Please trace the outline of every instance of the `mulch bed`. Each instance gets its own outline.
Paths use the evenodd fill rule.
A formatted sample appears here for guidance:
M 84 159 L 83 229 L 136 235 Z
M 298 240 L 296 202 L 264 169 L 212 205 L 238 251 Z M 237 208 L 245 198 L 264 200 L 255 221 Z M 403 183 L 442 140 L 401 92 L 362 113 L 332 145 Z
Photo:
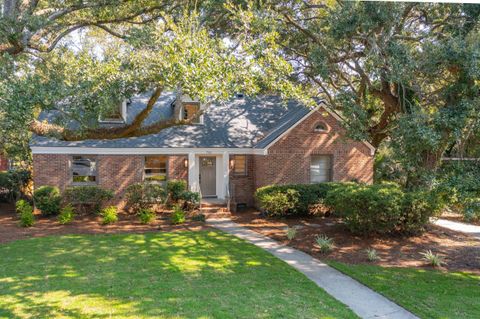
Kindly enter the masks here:
M 23 228 L 18 225 L 18 217 L 15 213 L 12 205 L 9 205 L 0 203 L 0 243 L 4 243 L 20 239 L 57 235 L 82 234 L 102 234 L 125 233 L 140 233 L 160 231 L 173 231 L 186 230 L 193 231 L 209 229 L 203 222 L 188 221 L 180 225 L 172 225 L 169 220 L 167 215 L 159 214 L 156 220 L 151 224 L 145 225 L 140 223 L 138 217 L 134 215 L 121 212 L 118 214 L 119 220 L 115 224 L 105 225 L 101 225 L 101 217 L 93 215 L 78 215 L 72 223 L 65 225 L 59 224 L 55 216 L 47 217 L 36 215 L 36 222 L 34 226 L 29 228 Z
M 373 264 L 390 267 L 420 267 L 429 268 L 422 259 L 421 252 L 430 250 L 443 256 L 446 263 L 444 270 L 466 271 L 480 274 L 480 241 L 473 237 L 436 226 L 430 225 L 425 233 L 412 237 L 397 236 L 378 238 L 366 238 L 353 235 L 346 228 L 339 219 L 331 217 L 287 218 L 282 219 L 262 217 L 258 211 L 251 210 L 233 214 L 232 219 L 236 222 L 253 230 L 263 234 L 282 243 L 287 244 L 320 259 L 330 259 L 351 264 L 368 263 L 365 251 L 368 247 L 376 249 L 381 259 Z M 321 254 L 315 243 L 315 237 L 320 234 L 325 234 L 334 240 L 335 246 L 334 250 L 328 254 Z M 296 236 L 290 243 L 286 237 L 286 226 L 300 226 Z

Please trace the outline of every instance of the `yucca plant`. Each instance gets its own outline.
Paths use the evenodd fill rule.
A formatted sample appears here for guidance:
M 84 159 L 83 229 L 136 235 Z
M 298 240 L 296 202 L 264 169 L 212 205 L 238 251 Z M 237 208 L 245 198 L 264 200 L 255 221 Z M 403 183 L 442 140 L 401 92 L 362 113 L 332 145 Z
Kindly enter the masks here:
M 437 254 L 434 253 L 430 250 L 426 250 L 426 251 L 421 253 L 421 256 L 422 254 L 424 260 L 428 262 L 427 263 L 433 267 L 441 267 L 444 263 L 443 258 Z
M 287 227 L 287 236 L 288 240 L 292 240 L 296 237 L 298 229 L 298 227 L 294 226 L 292 227 Z
M 374 262 L 379 260 L 381 258 L 378 255 L 377 251 L 373 248 L 369 248 L 365 250 L 367 257 L 368 261 Z
M 322 235 L 318 235 L 316 238 L 316 242 L 320 249 L 321 254 L 322 253 L 326 253 L 330 252 L 333 248 L 334 245 L 333 240 L 333 239 L 323 234 Z

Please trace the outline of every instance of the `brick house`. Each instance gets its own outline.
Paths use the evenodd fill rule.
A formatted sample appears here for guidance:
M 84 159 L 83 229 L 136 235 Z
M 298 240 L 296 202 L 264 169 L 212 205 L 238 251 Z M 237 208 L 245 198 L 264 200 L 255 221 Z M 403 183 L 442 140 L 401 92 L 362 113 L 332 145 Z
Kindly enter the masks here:
M 201 192 L 202 198 L 215 198 L 230 202 L 233 208 L 242 205 L 250 206 L 254 204 L 254 191 L 259 187 L 271 184 L 300 183 L 312 183 L 330 181 L 357 181 L 371 183 L 373 179 L 373 161 L 374 149 L 369 143 L 346 138 L 338 115 L 321 103 L 316 109 L 309 109 L 294 101 L 283 103 L 278 97 L 270 96 L 251 98 L 238 95 L 228 103 L 216 103 L 203 110 L 203 114 L 195 120 L 195 124 L 172 127 L 155 134 L 140 137 L 105 140 L 64 141 L 46 137 L 35 136 L 31 142 L 33 158 L 33 178 L 35 187 L 46 185 L 58 186 L 62 190 L 71 185 L 97 185 L 115 190 L 117 204 L 121 204 L 125 189 L 129 184 L 146 181 L 164 182 L 169 179 L 185 179 L 190 190 Z M 181 110 L 176 110 L 175 95 L 164 93 L 143 125 L 173 116 L 187 117 L 203 106 L 192 100 L 183 101 Z M 149 95 L 139 95 L 122 104 L 117 115 L 102 121 L 102 125 L 116 125 L 130 122 L 145 106 Z

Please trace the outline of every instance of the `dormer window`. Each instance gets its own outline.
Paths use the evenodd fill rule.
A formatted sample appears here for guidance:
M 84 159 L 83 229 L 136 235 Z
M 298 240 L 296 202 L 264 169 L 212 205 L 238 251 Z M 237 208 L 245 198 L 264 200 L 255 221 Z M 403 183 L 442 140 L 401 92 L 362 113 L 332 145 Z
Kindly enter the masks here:
M 328 127 L 325 123 L 321 122 L 320 122 L 315 125 L 314 132 L 318 132 L 323 133 L 328 132 Z
M 114 107 L 110 110 L 105 112 L 105 114 L 101 115 L 99 121 L 102 123 L 123 123 L 126 121 L 127 105 L 127 101 L 125 100 L 119 103 L 118 103 L 116 107 Z
M 199 124 L 201 123 L 201 116 L 199 116 L 200 107 L 199 103 L 184 103 L 183 106 L 183 112 L 182 116 L 183 120 L 188 120 L 192 119 L 192 123 Z

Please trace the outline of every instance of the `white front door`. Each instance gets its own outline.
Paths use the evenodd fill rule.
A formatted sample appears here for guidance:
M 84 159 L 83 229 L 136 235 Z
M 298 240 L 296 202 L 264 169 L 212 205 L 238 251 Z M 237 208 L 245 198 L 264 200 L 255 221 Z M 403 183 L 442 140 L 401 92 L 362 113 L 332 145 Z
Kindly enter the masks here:
M 202 197 L 213 197 L 217 196 L 216 183 L 216 157 L 212 156 L 199 156 L 200 163 L 199 172 L 199 181 Z

